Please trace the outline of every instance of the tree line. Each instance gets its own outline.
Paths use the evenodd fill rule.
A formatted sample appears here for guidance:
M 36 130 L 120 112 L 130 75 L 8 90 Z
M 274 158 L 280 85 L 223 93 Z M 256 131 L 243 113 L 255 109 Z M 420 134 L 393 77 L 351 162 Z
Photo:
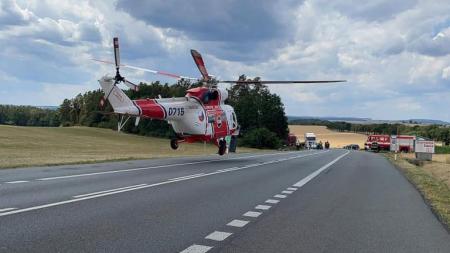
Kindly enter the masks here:
M 298 119 L 290 121 L 290 124 L 299 125 L 323 125 L 332 130 L 368 134 L 410 135 L 414 135 L 432 139 L 437 141 L 441 141 L 447 145 L 450 143 L 450 127 L 443 125 L 417 125 L 395 124 L 384 123 L 378 124 L 359 124 L 344 122 L 337 122 L 314 119 Z
M 278 148 L 287 140 L 288 128 L 287 118 L 284 111 L 284 107 L 279 96 L 275 94 L 271 94 L 267 87 L 258 83 L 259 78 L 251 79 L 247 79 L 245 75 L 241 75 L 238 80 L 247 80 L 256 82 L 253 84 L 235 85 L 228 89 L 229 95 L 227 103 L 234 107 L 240 127 L 240 137 L 238 140 L 240 145 L 258 148 Z M 100 89 L 80 94 L 73 98 L 64 100 L 58 111 L 61 124 L 65 126 L 80 125 L 84 126 L 97 127 L 116 129 L 118 120 L 117 116 L 110 114 L 113 110 L 108 103 L 105 108 L 100 108 L 99 101 L 104 94 Z M 185 95 L 188 88 L 199 87 L 200 83 L 191 84 L 189 81 L 182 80 L 172 85 L 156 82 L 139 84 L 139 91 L 123 90 L 131 99 L 167 97 L 181 97 Z M 141 119 L 139 125 L 135 127 L 134 122 L 130 121 L 124 126 L 123 131 L 130 133 L 142 135 L 169 138 L 174 135 L 173 130 L 167 122 L 147 119 Z
M 58 111 L 54 110 L 46 109 L 42 109 L 37 107 L 29 106 L 2 105 L 1 105 L 0 106 L 0 124 L 4 124 L 22 126 L 34 126 L 53 127 L 60 126 L 60 119 Z

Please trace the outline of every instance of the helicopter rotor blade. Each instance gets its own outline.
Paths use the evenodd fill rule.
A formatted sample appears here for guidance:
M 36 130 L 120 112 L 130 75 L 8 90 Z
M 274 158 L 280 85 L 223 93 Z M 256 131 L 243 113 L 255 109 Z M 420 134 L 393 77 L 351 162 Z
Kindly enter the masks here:
M 346 82 L 346 80 L 302 80 L 282 81 L 275 81 L 271 80 L 265 81 L 250 81 L 245 80 L 240 81 L 239 80 L 235 81 L 217 81 L 220 83 L 242 84 L 257 84 L 255 83 L 262 84 L 308 84 L 327 83 L 331 83 Z
M 117 71 L 119 70 L 120 64 L 120 57 L 119 46 L 119 42 L 117 37 L 114 37 L 113 40 L 114 49 L 115 65 Z
M 197 51 L 193 49 L 191 49 L 191 54 L 199 70 L 202 75 L 203 79 L 206 81 L 210 80 L 210 77 L 207 71 L 202 57 L 200 53 Z
M 182 79 L 194 81 L 198 81 L 198 78 L 191 77 L 179 75 L 163 71 L 154 70 L 146 68 L 138 67 L 124 64 L 120 64 L 119 66 L 125 68 L 141 71 L 148 72 L 157 75 L 161 75 L 177 79 Z M 92 59 L 93 61 L 102 62 L 100 63 L 110 64 L 114 65 L 115 63 L 110 61 L 97 59 Z
M 139 86 L 125 79 L 124 80 L 124 84 L 131 89 L 135 91 L 139 91 Z

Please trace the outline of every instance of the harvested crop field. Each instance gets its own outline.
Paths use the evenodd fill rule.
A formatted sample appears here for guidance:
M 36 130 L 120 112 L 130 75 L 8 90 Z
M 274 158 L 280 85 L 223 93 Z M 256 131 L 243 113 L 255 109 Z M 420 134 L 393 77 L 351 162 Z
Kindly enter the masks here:
M 341 148 L 346 145 L 353 144 L 358 144 L 362 149 L 367 138 L 366 135 L 354 133 L 333 131 L 328 129 L 324 126 L 308 125 L 289 125 L 290 132 L 294 134 L 302 141 L 304 140 L 304 134 L 307 132 L 311 132 L 316 134 L 318 141 L 323 141 L 321 142 L 329 141 L 332 148 Z

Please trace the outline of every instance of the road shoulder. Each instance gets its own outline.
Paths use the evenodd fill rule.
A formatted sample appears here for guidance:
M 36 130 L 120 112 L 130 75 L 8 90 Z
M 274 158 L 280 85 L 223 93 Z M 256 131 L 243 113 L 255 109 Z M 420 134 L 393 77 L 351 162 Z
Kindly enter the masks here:
M 425 170 L 422 166 L 418 166 L 408 162 L 404 157 L 399 157 L 396 161 L 393 154 L 385 154 L 386 157 L 408 180 L 418 190 L 429 207 L 446 229 L 450 232 L 450 189 L 446 183 L 429 172 Z

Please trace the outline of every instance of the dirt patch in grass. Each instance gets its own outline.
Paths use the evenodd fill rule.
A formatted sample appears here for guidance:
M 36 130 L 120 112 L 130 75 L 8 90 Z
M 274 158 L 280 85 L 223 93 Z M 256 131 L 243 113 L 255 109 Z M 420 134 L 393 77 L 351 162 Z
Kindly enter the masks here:
M 90 163 L 104 161 L 157 158 L 209 154 L 213 154 L 217 153 L 217 149 L 214 145 L 197 143 L 193 144 L 181 144 L 178 150 L 175 151 L 170 148 L 168 139 L 147 137 L 121 133 L 107 129 L 83 127 L 52 128 L 36 127 L 21 127 L 0 125 L 0 168 L 5 168 L 50 165 L 82 163 Z M 257 149 L 242 148 L 238 147 L 238 152 L 253 152 Z
M 450 188 L 448 171 L 450 171 L 449 164 L 436 162 L 426 162 L 421 166 L 417 166 L 407 161 L 407 159 L 411 159 L 410 154 L 404 155 L 400 155 L 396 162 L 394 159 L 394 154 L 386 153 L 387 158 L 401 170 L 411 183 L 412 182 L 420 192 L 439 219 L 443 223 L 450 229 Z

